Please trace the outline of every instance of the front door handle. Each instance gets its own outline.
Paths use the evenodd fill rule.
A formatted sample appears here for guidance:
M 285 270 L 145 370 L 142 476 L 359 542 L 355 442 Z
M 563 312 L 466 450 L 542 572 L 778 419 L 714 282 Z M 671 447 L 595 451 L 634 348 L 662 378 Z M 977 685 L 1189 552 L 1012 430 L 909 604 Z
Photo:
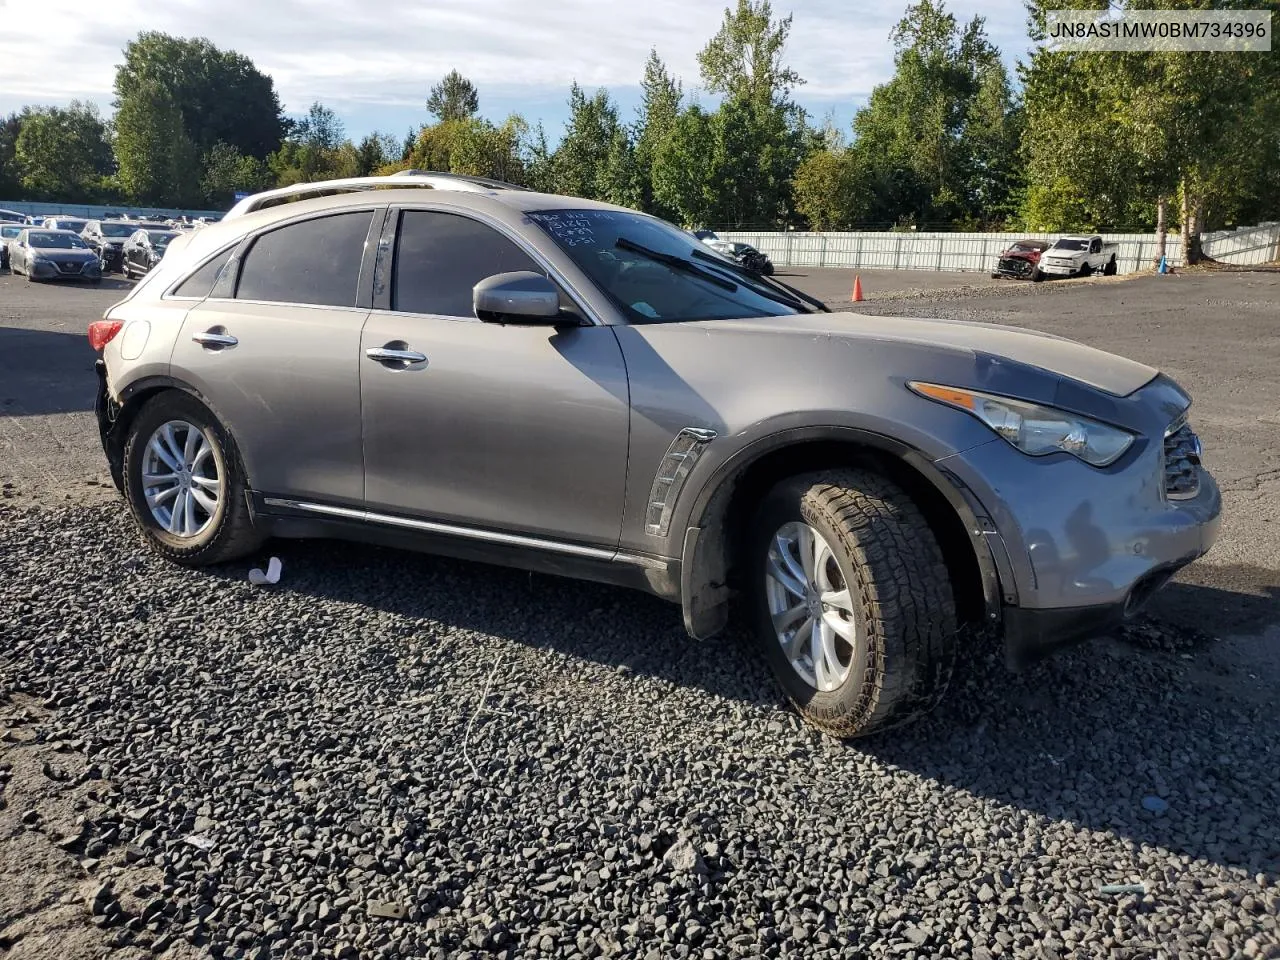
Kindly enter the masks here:
M 423 354 L 412 350 L 383 347 L 371 348 L 366 350 L 366 357 L 381 363 L 394 362 L 408 364 L 424 362 L 428 358 Z
M 192 340 L 204 346 L 221 347 L 228 347 L 238 345 L 238 338 L 228 334 L 206 331 L 207 332 L 197 333 L 192 335 Z

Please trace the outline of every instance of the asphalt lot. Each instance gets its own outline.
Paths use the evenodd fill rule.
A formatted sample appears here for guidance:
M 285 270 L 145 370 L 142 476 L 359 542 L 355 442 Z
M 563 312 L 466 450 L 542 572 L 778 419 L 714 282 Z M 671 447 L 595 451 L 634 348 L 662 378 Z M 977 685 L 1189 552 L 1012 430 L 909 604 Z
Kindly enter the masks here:
M 249 587 L 246 562 L 211 571 L 183 571 L 145 553 L 105 475 L 91 410 L 94 382 L 85 331 L 121 289 L 31 286 L 0 274 L 0 755 L 0 954 L 6 960 L 173 956 L 188 948 L 224 957 L 694 957 L 706 960 L 743 956 L 1120 957 L 1280 956 L 1280 714 L 1280 275 L 1190 275 L 1021 284 L 975 276 L 862 274 L 866 305 L 842 304 L 852 273 L 829 270 L 780 278 L 851 309 L 1019 324 L 1085 341 L 1159 366 L 1191 390 L 1209 464 L 1225 490 L 1226 516 L 1219 545 L 1156 598 L 1153 619 L 1014 676 L 990 645 L 977 645 L 943 706 L 925 721 L 860 743 L 838 744 L 797 723 L 749 645 L 689 643 L 674 607 L 629 591 L 343 543 L 273 543 L 285 569 L 278 588 Z M 1105 884 L 1138 882 L 1144 893 L 1105 893 Z

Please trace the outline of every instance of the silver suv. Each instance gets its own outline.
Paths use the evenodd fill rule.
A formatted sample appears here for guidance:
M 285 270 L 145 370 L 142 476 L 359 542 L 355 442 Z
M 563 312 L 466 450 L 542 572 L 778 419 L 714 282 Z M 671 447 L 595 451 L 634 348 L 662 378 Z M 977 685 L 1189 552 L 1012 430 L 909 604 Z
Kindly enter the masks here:
M 253 553 L 266 537 L 353 537 L 640 588 L 680 604 L 689 634 L 701 640 L 721 632 L 732 600 L 739 598 L 785 691 L 809 721 L 838 736 L 861 735 L 914 716 L 936 701 L 977 626 L 1000 628 L 1013 662 L 1115 627 L 1177 570 L 1210 548 L 1219 527 L 1220 497 L 1187 419 L 1189 396 L 1155 369 L 1066 340 L 1000 325 L 834 313 L 793 288 L 749 271 L 668 223 L 628 209 L 463 178 L 413 174 L 298 186 L 248 198 L 220 223 L 173 238 L 167 254 L 127 298 L 89 327 L 101 380 L 98 413 L 109 466 L 150 546 L 178 563 L 208 565 Z

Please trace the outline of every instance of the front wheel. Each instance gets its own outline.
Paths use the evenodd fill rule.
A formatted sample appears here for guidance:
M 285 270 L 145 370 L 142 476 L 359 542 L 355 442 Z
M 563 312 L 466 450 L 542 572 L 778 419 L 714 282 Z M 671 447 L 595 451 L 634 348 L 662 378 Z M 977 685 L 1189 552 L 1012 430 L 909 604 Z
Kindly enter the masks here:
M 949 575 L 935 536 L 917 507 L 901 488 L 872 471 L 845 469 L 798 476 L 779 484 L 763 501 L 756 516 L 748 558 L 756 631 L 766 658 L 790 700 L 810 723 L 837 737 L 863 736 L 909 720 L 932 708 L 945 691 L 953 667 L 958 626 Z
M 1092 275 L 1093 271 L 1092 265 L 1086 262 L 1081 267 L 1078 275 L 1082 278 L 1086 278 Z
M 186 393 L 165 392 L 148 401 L 131 423 L 124 458 L 124 488 L 129 507 L 148 544 L 156 552 L 179 563 L 198 566 L 234 559 L 254 551 L 262 540 L 254 529 L 246 500 L 246 482 L 231 438 L 203 405 Z

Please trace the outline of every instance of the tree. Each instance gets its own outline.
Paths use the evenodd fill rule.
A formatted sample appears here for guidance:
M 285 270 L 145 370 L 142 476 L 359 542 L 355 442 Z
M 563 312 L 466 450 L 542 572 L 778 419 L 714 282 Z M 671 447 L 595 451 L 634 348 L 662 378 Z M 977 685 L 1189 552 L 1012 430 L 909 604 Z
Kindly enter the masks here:
M 21 172 L 16 157 L 16 142 L 21 129 L 21 116 L 15 112 L 0 120 L 0 197 L 17 198 L 22 194 Z
M 793 182 L 796 209 L 808 222 L 810 229 L 821 231 L 851 229 L 867 216 L 869 196 L 866 173 L 862 166 L 860 154 L 837 141 L 810 153 L 798 167 Z
M 678 116 L 668 137 L 657 144 L 652 169 L 652 185 L 655 202 L 672 211 L 686 227 L 704 227 L 711 223 L 715 212 L 715 197 L 710 159 L 715 149 L 715 135 L 712 116 L 693 104 Z
M 219 142 L 204 159 L 204 174 L 201 181 L 201 189 L 205 202 L 211 207 L 217 209 L 230 206 L 234 201 L 235 194 L 240 191 L 255 192 L 270 188 L 273 184 L 273 178 L 265 163 L 257 158 L 243 155 L 233 146 Z
M 1023 73 L 1027 124 L 1023 139 L 1029 182 L 1023 211 L 1027 223 L 1061 229 L 1146 226 L 1172 208 L 1181 220 L 1185 261 L 1194 262 L 1200 257 L 1199 234 L 1209 226 L 1229 222 L 1242 215 L 1260 218 L 1280 210 L 1280 194 L 1274 172 L 1280 159 L 1280 69 L 1274 57 L 1260 54 L 1150 51 L 1111 53 L 1051 50 L 1045 43 L 1045 1 L 1031 0 L 1030 33 L 1038 45 Z M 1172 0 L 1174 9 L 1198 9 L 1201 5 L 1190 0 Z M 1147 8 L 1146 2 L 1118 3 L 1119 10 Z
M 634 160 L 640 187 L 639 201 L 643 208 L 668 218 L 675 212 L 655 200 L 652 179 L 653 164 L 659 148 L 671 134 L 679 116 L 682 98 L 681 84 L 669 74 L 665 65 L 654 50 L 650 51 L 641 84 L 643 100 L 635 138 Z
M 552 175 L 556 192 L 587 199 L 606 199 L 615 187 L 609 171 L 611 153 L 617 152 L 616 141 L 618 134 L 626 135 L 619 121 L 617 109 L 606 90 L 602 87 L 589 98 L 575 81 L 571 87 L 569 101 L 570 115 L 564 136 L 554 155 Z
M 892 221 L 906 215 L 920 222 L 943 221 L 971 224 L 994 219 L 1008 212 L 1008 198 L 1015 184 L 1017 135 L 1016 111 L 1009 82 L 998 52 L 986 38 L 984 21 L 977 16 L 962 28 L 941 0 L 920 0 L 909 7 L 891 34 L 896 49 L 894 77 L 874 89 L 867 105 L 854 119 L 855 149 L 877 191 L 877 201 L 868 212 L 874 220 Z
M 306 148 L 319 151 L 331 151 L 337 149 L 343 142 L 345 133 L 344 124 L 334 111 L 316 100 L 311 106 L 306 116 L 296 122 L 288 138 Z
M 383 167 L 401 158 L 401 143 L 392 135 L 375 132 L 365 136 L 356 148 L 358 176 L 368 176 Z
M 22 189 L 27 195 L 41 199 L 86 202 L 97 198 L 104 188 L 103 178 L 111 172 L 112 156 L 106 128 L 95 105 L 73 100 L 67 108 L 47 108 L 25 109 L 19 118 L 19 131 L 14 141 L 14 160 L 20 173 Z
M 478 92 L 473 84 L 454 69 L 432 88 L 426 104 L 427 110 L 441 121 L 458 120 L 474 116 L 478 111 Z
M 774 23 L 769 0 L 738 0 L 736 9 L 726 8 L 720 29 L 698 56 L 701 75 L 708 89 L 730 97 L 760 103 L 784 102 L 793 87 L 804 83 L 797 73 L 783 63 L 783 53 L 793 20 L 790 15 Z
M 246 155 L 264 158 L 278 147 L 284 132 L 279 100 L 271 77 L 259 71 L 249 59 L 233 51 L 222 51 L 205 38 L 180 38 L 157 32 L 142 32 L 124 48 L 125 61 L 117 69 L 115 81 L 116 109 L 140 86 L 152 82 L 165 90 L 181 112 L 183 128 L 199 152 L 206 153 L 218 142 L 226 143 Z
M 114 120 L 116 136 L 115 149 L 119 170 L 118 179 L 127 197 L 133 202 L 159 206 L 185 206 L 194 202 L 200 178 L 195 146 L 184 131 L 181 111 L 167 89 L 157 82 L 147 81 L 133 87 L 121 101 Z

